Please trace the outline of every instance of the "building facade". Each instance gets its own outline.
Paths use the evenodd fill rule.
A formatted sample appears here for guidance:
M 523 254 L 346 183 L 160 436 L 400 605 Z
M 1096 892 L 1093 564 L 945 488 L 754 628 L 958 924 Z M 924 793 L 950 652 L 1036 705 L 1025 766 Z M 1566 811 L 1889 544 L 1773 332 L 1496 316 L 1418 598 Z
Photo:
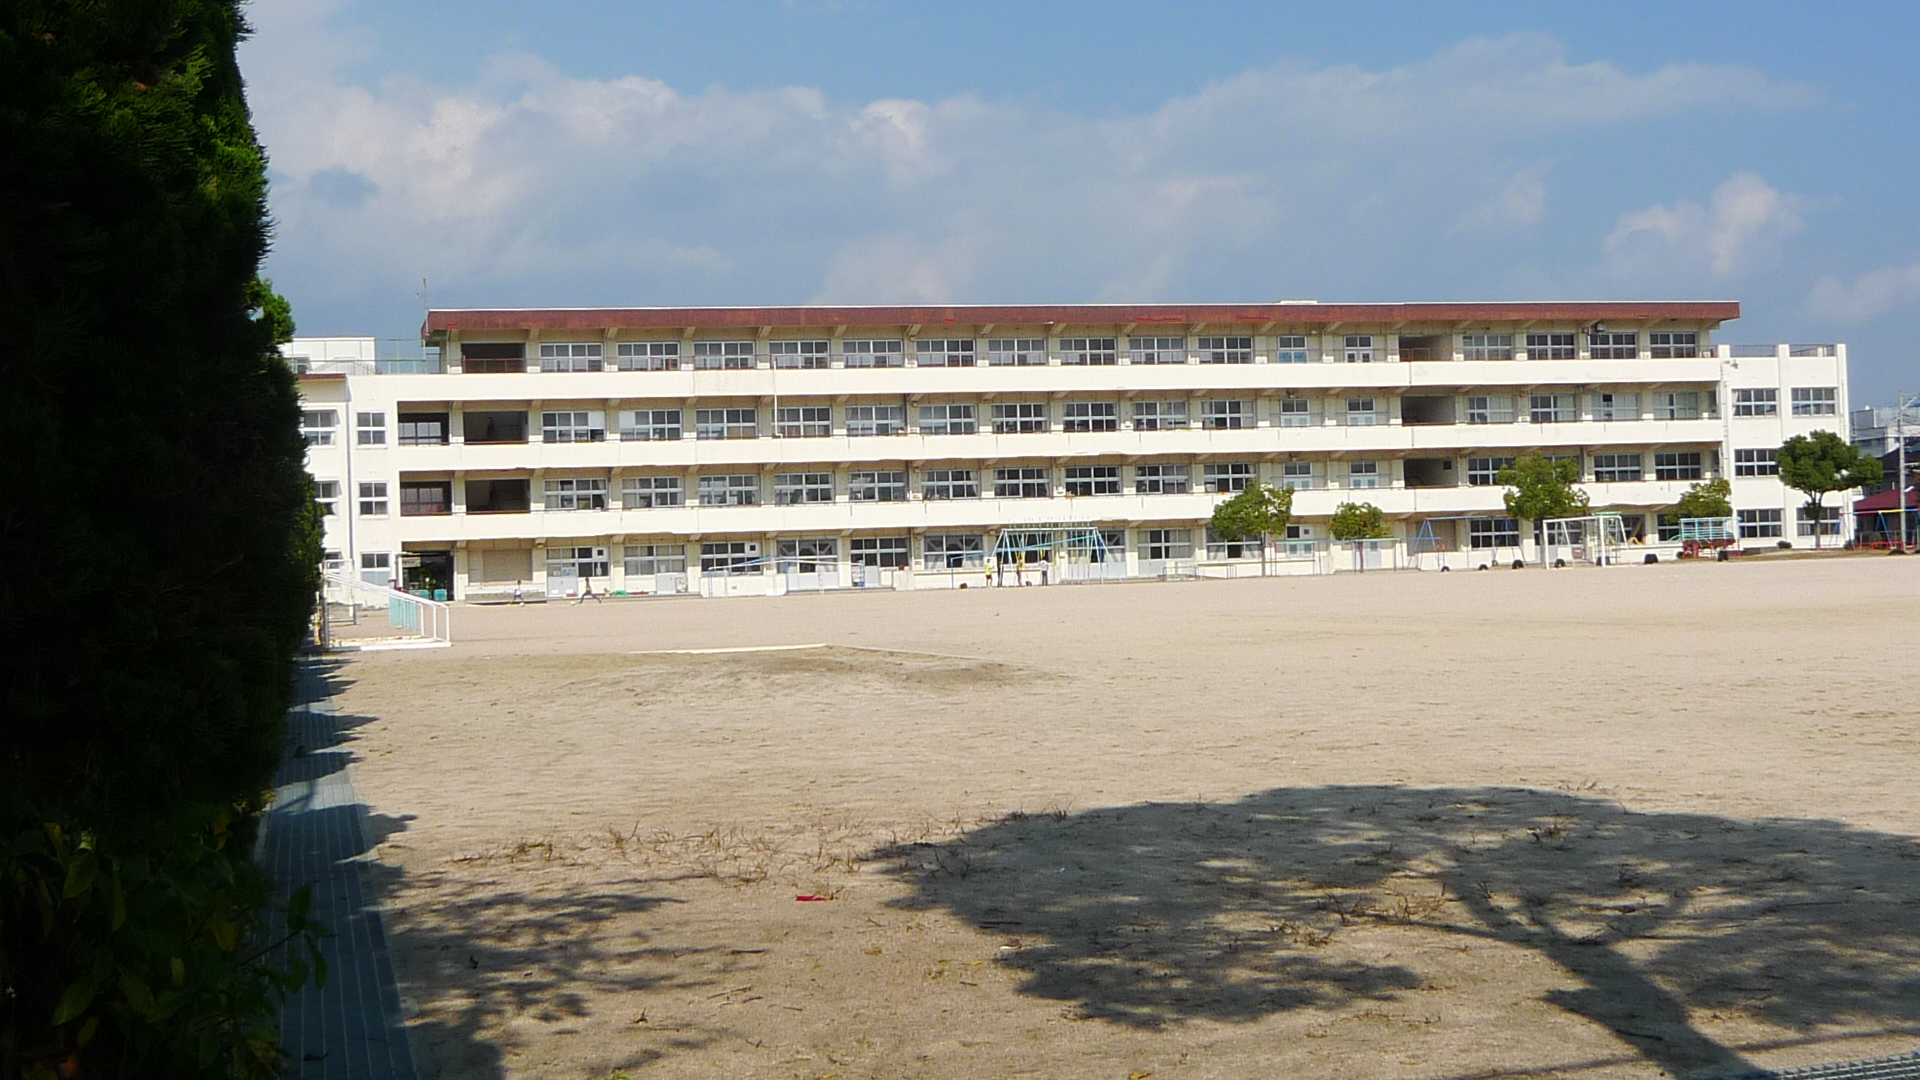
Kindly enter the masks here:
M 336 568 L 465 597 L 572 594 L 589 580 L 596 591 L 742 593 L 845 586 L 913 588 L 1050 580 L 1327 569 L 1326 523 L 1341 502 L 1377 505 L 1394 530 L 1390 563 L 1463 568 L 1536 556 L 1531 530 L 1505 516 L 1497 471 L 1525 452 L 1575 458 L 1594 508 L 1618 511 L 1637 541 L 1663 551 L 1660 512 L 1699 480 L 1729 478 L 1744 544 L 1834 544 L 1852 528 L 1840 515 L 1814 522 L 1777 479 L 1773 452 L 1787 436 L 1826 428 L 1847 435 L 1844 345 L 1736 346 L 1712 340 L 1737 303 L 1282 304 L 458 310 L 429 312 L 424 359 L 378 360 L 371 339 L 301 339 L 285 350 L 301 372 L 311 469 L 330 513 L 326 546 Z M 1205 528 L 1214 506 L 1255 479 L 1294 489 L 1294 525 L 1270 546 L 1222 542 Z

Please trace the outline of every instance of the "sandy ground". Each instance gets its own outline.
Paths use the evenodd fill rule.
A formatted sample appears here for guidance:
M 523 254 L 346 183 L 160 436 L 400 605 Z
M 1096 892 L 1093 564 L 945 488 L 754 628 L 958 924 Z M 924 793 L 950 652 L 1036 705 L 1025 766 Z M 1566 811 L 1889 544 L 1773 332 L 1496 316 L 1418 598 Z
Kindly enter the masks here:
M 1911 794 L 1920 755 L 1911 685 L 1920 559 L 1862 558 L 1545 570 L 459 609 L 453 650 L 366 655 L 337 670 L 360 786 L 382 835 L 377 872 L 417 1040 L 444 1077 L 1308 1077 L 1647 1076 L 1727 1073 L 1905 1051 L 1920 1046 L 1920 811 Z M 823 649 L 679 654 L 661 651 L 811 644 Z

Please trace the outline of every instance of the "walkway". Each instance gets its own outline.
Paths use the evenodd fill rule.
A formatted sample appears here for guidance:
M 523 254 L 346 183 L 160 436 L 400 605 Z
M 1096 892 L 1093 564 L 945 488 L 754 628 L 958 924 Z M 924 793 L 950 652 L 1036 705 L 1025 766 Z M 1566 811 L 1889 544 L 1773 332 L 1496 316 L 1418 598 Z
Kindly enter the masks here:
M 274 899 L 283 902 L 299 885 L 313 884 L 310 914 L 334 933 L 321 944 L 329 972 L 325 987 L 308 986 L 288 1000 L 282 1014 L 281 1045 L 287 1056 L 287 1075 L 302 1080 L 417 1080 L 405 1032 L 400 1000 L 379 913 L 367 903 L 360 862 L 373 847 L 366 807 L 357 800 L 348 768 L 349 756 L 334 722 L 335 707 L 327 692 L 321 661 L 304 660 L 294 706 L 289 718 L 289 753 L 276 780 L 277 797 L 264 822 L 262 862 L 271 877 Z

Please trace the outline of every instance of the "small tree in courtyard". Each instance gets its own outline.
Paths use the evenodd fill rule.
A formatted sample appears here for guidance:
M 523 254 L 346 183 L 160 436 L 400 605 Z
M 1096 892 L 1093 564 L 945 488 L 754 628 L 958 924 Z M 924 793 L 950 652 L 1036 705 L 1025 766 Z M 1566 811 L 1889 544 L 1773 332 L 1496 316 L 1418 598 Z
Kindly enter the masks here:
M 1528 454 L 1518 458 L 1513 465 L 1503 468 L 1496 474 L 1497 481 L 1507 487 L 1504 497 L 1504 504 L 1509 516 L 1538 524 L 1550 519 L 1585 516 L 1590 510 L 1589 496 L 1574 487 L 1581 475 L 1578 458 L 1549 459 L 1539 454 Z
M 1284 534 L 1292 515 L 1292 490 L 1272 486 L 1254 479 L 1243 491 L 1215 507 L 1209 526 L 1217 538 L 1232 543 L 1256 538 L 1260 541 L 1263 575 L 1267 568 L 1267 537 Z
M 1391 529 L 1385 524 L 1383 511 L 1369 503 L 1341 503 L 1333 513 L 1329 529 L 1332 539 L 1340 541 L 1383 539 L 1391 536 Z
M 1876 483 L 1883 477 L 1883 469 L 1878 459 L 1862 452 L 1831 431 L 1816 431 L 1810 436 L 1792 436 L 1780 448 L 1777 455 L 1780 482 L 1808 496 L 1806 506 L 1814 510 L 1815 522 L 1813 528 L 1816 549 L 1820 546 L 1821 529 L 1824 522 L 1824 495 L 1830 492 L 1842 492 Z
M 1692 484 L 1680 497 L 1672 508 L 1663 515 L 1666 522 L 1676 525 L 1681 519 L 1696 518 L 1724 519 L 1733 515 L 1730 482 L 1723 477 Z

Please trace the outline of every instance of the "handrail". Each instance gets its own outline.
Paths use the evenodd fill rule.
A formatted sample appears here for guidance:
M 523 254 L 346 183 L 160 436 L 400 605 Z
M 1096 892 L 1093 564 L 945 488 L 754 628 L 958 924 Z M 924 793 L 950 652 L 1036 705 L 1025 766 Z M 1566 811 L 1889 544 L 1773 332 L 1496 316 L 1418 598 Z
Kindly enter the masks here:
M 323 578 L 320 636 L 322 649 L 354 647 L 362 649 L 451 646 L 451 610 L 448 604 L 352 577 L 337 571 L 325 571 Z M 396 638 L 350 645 L 334 638 L 330 606 L 343 593 L 344 603 L 357 613 L 362 608 L 386 607 L 390 625 L 409 633 Z

